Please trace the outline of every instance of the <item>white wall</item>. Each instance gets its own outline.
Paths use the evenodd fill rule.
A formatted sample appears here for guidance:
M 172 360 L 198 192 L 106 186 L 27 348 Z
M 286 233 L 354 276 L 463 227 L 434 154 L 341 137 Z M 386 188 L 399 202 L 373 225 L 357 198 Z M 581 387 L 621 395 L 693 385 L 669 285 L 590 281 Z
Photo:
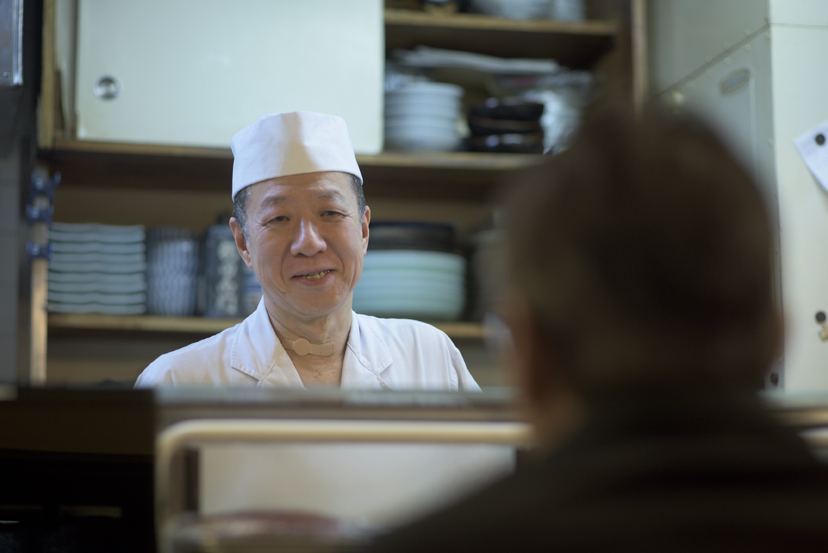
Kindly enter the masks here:
M 779 207 L 781 248 L 782 294 L 786 316 L 787 334 L 785 361 L 785 388 L 789 391 L 828 390 L 828 343 L 820 340 L 814 316 L 819 309 L 828 312 L 828 195 L 821 189 L 796 152 L 793 140 L 828 117 L 828 4 L 825 0 L 770 0 L 772 49 L 774 141 Z
M 786 343 L 784 355 L 784 388 L 789 391 L 828 391 L 828 342 L 821 342 L 814 316 L 817 311 L 828 309 L 828 196 L 819 187 L 796 152 L 792 140 L 828 117 L 828 0 L 650 0 L 649 9 L 650 63 L 653 93 L 674 106 L 703 112 L 754 169 L 762 184 L 773 215 L 778 216 L 777 286 L 786 318 Z M 749 86 L 727 95 L 720 88 L 727 76 L 745 68 L 752 74 Z

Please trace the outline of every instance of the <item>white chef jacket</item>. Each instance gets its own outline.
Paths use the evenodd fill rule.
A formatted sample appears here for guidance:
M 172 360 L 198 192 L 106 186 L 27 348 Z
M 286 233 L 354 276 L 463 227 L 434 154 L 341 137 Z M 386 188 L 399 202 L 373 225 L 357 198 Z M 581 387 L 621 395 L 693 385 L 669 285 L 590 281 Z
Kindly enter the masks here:
M 384 389 L 479 390 L 460 353 L 445 333 L 426 323 L 403 319 L 381 319 L 352 312 L 352 322 L 344 359 L 341 382 L 341 388 Z M 138 378 L 135 387 L 149 387 L 159 385 L 195 385 L 303 388 L 303 384 L 297 371 L 274 331 L 262 299 L 254 313 L 238 324 L 206 339 L 161 356 L 147 367 Z

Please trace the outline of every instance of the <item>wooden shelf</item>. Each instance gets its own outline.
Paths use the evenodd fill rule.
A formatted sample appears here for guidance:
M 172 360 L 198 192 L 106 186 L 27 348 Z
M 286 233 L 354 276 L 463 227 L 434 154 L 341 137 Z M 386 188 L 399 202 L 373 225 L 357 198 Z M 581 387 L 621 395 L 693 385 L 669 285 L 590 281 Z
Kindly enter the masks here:
M 239 323 L 243 319 L 227 318 L 180 317 L 171 317 L 147 315 L 117 315 L 50 313 L 48 317 L 49 330 L 77 330 L 130 332 L 171 333 L 204 334 L 214 334 Z M 485 336 L 482 324 L 466 322 L 433 322 L 434 326 L 442 330 L 453 339 L 481 339 Z
M 619 33 L 619 25 L 614 21 L 595 20 L 579 22 L 568 22 L 549 20 L 517 20 L 491 17 L 477 14 L 460 14 L 438 15 L 410 10 L 386 9 L 385 14 L 386 38 L 386 49 L 401 48 L 410 49 L 418 45 L 473 52 L 507 58 L 553 58 L 565 67 L 574 68 L 590 67 L 605 53 L 612 48 Z
M 487 15 L 471 13 L 436 14 L 420 11 L 401 9 L 385 9 L 384 16 L 386 27 L 407 26 L 417 26 L 446 29 L 469 29 L 481 31 L 502 31 L 549 34 L 592 35 L 613 36 L 617 33 L 618 27 L 614 21 L 560 21 L 548 19 L 535 19 L 523 20 L 493 17 Z
M 384 152 L 377 155 L 357 155 L 357 160 L 361 167 L 396 167 L 405 169 L 419 167 L 428 167 L 440 169 L 512 170 L 527 166 L 543 158 L 539 155 L 509 154 L 493 154 L 470 152 Z M 232 161 L 233 157 L 230 148 L 216 148 L 189 146 L 90 141 L 72 139 L 56 139 L 54 150 L 43 150 L 42 157 L 59 161 L 79 155 L 117 158 L 121 156 L 152 158 L 158 157 L 167 158 L 207 159 Z
M 230 149 L 163 145 L 98 142 L 58 139 L 53 150 L 41 150 L 40 159 L 49 165 L 50 171 L 60 171 L 63 176 L 62 186 L 151 189 L 228 191 L 232 178 L 232 155 Z M 436 198 L 460 198 L 466 200 L 479 200 L 489 198 L 493 189 L 508 173 L 533 165 L 544 158 L 539 155 L 505 154 L 490 154 L 467 152 L 445 152 L 423 153 L 388 152 L 377 155 L 358 155 L 357 160 L 363 172 L 368 196 L 419 198 L 426 196 Z

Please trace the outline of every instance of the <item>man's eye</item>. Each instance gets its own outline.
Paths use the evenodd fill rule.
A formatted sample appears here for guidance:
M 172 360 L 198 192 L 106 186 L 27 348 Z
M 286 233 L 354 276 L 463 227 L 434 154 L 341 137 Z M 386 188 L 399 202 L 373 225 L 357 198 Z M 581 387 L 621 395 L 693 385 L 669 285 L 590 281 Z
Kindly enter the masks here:
M 270 219 L 270 222 L 277 222 L 275 223 L 287 221 L 289 219 L 285 216 L 277 216 Z
M 342 216 L 342 213 L 337 211 L 329 210 L 323 212 L 323 216 Z

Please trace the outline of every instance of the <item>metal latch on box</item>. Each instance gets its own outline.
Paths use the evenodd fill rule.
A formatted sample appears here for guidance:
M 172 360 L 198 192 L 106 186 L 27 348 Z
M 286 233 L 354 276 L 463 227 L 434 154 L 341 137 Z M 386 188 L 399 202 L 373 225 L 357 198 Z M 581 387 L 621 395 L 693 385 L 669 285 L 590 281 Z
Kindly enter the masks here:
M 815 316 L 816 321 L 820 326 L 821 328 L 819 332 L 819 335 L 822 341 L 828 341 L 828 324 L 826 321 L 827 317 L 824 311 L 818 311 Z

